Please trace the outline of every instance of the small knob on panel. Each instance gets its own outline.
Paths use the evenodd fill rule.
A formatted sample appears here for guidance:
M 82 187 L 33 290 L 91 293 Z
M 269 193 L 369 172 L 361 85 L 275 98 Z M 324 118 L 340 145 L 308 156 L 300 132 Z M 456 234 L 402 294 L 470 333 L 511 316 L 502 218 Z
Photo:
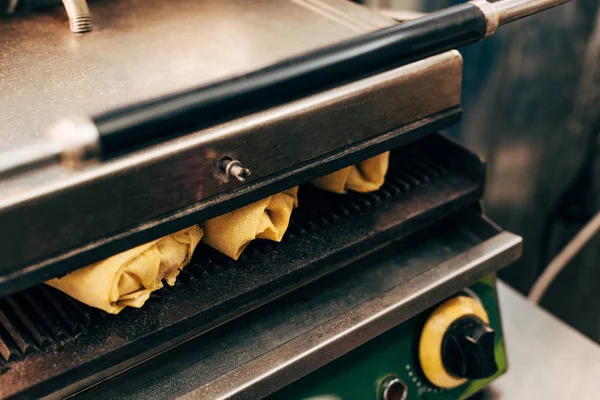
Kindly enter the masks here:
M 444 336 L 442 344 L 442 358 L 443 364 L 447 371 L 456 377 L 470 379 L 481 379 L 493 376 L 498 370 L 495 359 L 494 352 L 494 345 L 495 333 L 493 329 L 479 318 L 473 315 L 468 315 L 455 320 L 449 327 Z
M 408 388 L 404 383 L 398 376 L 394 375 L 390 375 L 382 381 L 379 387 L 379 400 L 405 400 L 407 396 L 408 392 Z
M 251 171 L 247 168 L 243 167 L 240 161 L 234 160 L 228 157 L 224 157 L 219 163 L 221 170 L 225 173 L 228 178 L 232 177 L 241 182 L 245 182 L 246 179 L 251 175 Z

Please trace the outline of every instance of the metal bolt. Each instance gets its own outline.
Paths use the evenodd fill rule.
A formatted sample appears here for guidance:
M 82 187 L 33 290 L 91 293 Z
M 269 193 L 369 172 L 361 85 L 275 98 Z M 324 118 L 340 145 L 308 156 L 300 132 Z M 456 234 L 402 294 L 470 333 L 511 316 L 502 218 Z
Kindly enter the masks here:
M 86 0 L 62 0 L 64 6 L 66 10 L 69 20 L 70 30 L 74 33 L 83 33 L 91 31 L 93 28 L 91 20 L 91 14 L 88 6 Z
M 243 167 L 240 161 L 231 159 L 227 157 L 222 159 L 220 163 L 220 167 L 225 173 L 229 177 L 233 177 L 241 182 L 245 182 L 246 178 L 247 178 L 251 175 L 251 171 L 247 168 Z

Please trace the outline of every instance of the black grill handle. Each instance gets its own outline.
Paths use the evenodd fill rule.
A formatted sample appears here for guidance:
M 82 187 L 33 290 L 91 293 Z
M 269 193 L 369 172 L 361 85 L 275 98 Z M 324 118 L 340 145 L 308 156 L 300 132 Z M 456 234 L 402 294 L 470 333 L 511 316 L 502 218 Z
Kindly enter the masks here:
M 108 112 L 92 118 L 99 132 L 102 150 L 106 155 L 167 138 L 192 132 L 229 120 L 292 101 L 430 56 L 457 47 L 478 41 L 486 34 L 486 18 L 480 9 L 471 2 L 437 12 L 412 21 L 382 29 L 338 44 L 283 61 L 260 70 L 191 90 Z
M 458 47 L 476 42 L 494 33 L 498 26 L 564 3 L 571 0 L 503 0 L 492 3 L 482 0 L 475 1 L 444 9 L 414 20 L 386 28 L 312 52 L 280 62 L 260 70 L 191 90 L 108 112 L 94 117 L 92 121 L 98 134 L 97 153 L 108 155 L 163 139 L 196 131 L 215 124 L 282 104 L 325 90 L 394 68 Z

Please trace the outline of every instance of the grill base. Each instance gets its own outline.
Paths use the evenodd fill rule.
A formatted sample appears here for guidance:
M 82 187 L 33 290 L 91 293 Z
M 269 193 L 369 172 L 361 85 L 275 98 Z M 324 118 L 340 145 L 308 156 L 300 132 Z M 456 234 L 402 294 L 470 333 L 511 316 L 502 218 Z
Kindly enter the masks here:
M 513 261 L 519 256 L 521 239 L 508 232 L 501 232 L 473 210 L 465 210 L 448 217 L 409 237 L 390 244 L 383 249 L 237 319 L 127 371 L 78 395 L 76 399 L 161 399 L 168 398 L 193 399 L 260 399 L 280 388 L 287 387 L 276 399 L 307 398 L 319 394 L 335 394 L 346 400 L 371 398 L 374 394 L 373 382 L 389 373 L 398 372 L 406 383 L 414 385 L 409 389 L 412 396 L 430 400 L 437 397 L 430 393 L 419 395 L 419 389 L 408 374 L 419 370 L 413 347 L 419 339 L 427 308 L 458 292 L 467 286 Z M 363 370 L 338 387 L 339 376 L 331 375 L 331 364 L 343 365 L 341 372 L 355 374 L 357 365 L 346 361 L 358 354 L 366 355 L 372 362 L 359 365 Z M 319 392 L 319 379 L 311 381 L 310 371 L 326 375 L 327 388 Z M 492 298 L 484 299 L 488 313 L 494 308 L 493 288 L 486 285 L 486 291 Z M 399 352 L 387 347 L 385 336 L 403 349 Z M 382 353 L 387 362 L 373 362 L 372 357 Z M 500 333 L 500 320 L 494 319 L 493 326 Z M 451 398 L 459 398 L 463 389 L 450 394 Z M 404 368 L 405 362 L 415 366 L 410 372 Z M 338 392 L 343 386 L 348 392 Z M 343 358 L 327 364 L 339 356 Z M 448 394 L 441 394 L 440 398 L 447 398 Z
M 59 398 L 77 391 L 207 331 L 374 251 L 400 238 L 478 201 L 483 190 L 484 166 L 476 156 L 438 135 L 432 135 L 394 151 L 385 185 L 378 192 L 367 194 L 334 195 L 306 185 L 300 190 L 300 208 L 293 214 L 289 229 L 282 243 L 254 241 L 236 263 L 204 245 L 199 246 L 191 263 L 181 273 L 174 288 L 167 287 L 153 295 L 142 309 L 127 309 L 117 316 L 107 316 L 102 312 L 85 306 L 51 288 L 40 285 L 0 300 L 0 396 L 24 395 L 34 398 L 50 394 Z

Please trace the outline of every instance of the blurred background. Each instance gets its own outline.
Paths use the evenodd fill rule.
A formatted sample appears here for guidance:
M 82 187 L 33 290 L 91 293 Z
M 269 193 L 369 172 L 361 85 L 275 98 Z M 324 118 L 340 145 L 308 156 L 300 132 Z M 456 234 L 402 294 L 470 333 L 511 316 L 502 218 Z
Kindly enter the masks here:
M 502 278 L 520 291 L 526 294 L 545 267 L 600 208 L 599 111 L 600 107 L 600 8 L 598 0 L 578 0 L 561 7 L 505 26 L 489 39 L 461 50 L 464 59 L 463 104 L 464 112 L 462 122 L 448 133 L 488 160 L 488 178 L 485 206 L 490 217 L 506 229 L 524 236 L 524 253 L 522 259 L 499 273 Z M 596 235 L 559 275 L 542 298 L 541 305 L 594 340 L 600 343 L 600 235 Z M 431 11 L 462 2 L 454 0 L 365 0 L 364 5 L 393 10 Z

